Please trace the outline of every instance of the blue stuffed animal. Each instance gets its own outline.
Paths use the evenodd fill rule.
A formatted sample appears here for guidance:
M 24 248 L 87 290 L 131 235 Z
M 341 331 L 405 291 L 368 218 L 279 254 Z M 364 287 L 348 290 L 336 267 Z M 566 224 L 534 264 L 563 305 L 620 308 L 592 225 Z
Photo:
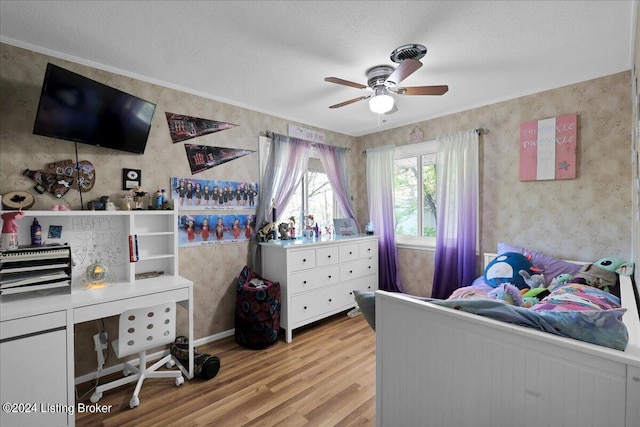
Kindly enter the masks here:
M 529 288 L 523 277 L 518 273 L 523 270 L 530 275 L 540 271 L 535 268 L 529 258 L 522 254 L 515 252 L 507 252 L 499 255 L 486 266 L 484 273 L 485 282 L 489 285 L 495 288 L 504 283 L 509 283 L 521 289 Z

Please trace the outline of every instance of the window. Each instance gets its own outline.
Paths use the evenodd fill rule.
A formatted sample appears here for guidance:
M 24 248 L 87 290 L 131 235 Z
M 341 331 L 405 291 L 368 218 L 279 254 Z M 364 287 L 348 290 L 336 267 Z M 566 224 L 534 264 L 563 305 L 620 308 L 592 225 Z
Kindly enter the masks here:
M 436 153 L 437 145 L 435 141 L 424 142 L 396 148 L 394 164 L 394 190 L 396 225 L 396 237 L 399 245 L 414 245 L 435 247 L 437 203 L 436 196 Z
M 277 220 L 280 222 L 286 222 L 292 215 L 295 219 L 296 225 L 296 233 L 299 235 L 302 229 L 300 226 L 308 215 L 313 215 L 313 225 L 317 224 L 321 229 L 322 233 L 326 233 L 333 228 L 333 220 L 337 215 L 337 206 L 329 180 L 319 159 L 310 157 L 309 162 L 308 170 L 302 181 L 298 186 L 287 207 Z
M 302 235 L 302 225 L 307 215 L 313 215 L 315 221 L 321 229 L 323 233 L 327 233 L 333 229 L 333 218 L 339 218 L 337 204 L 329 180 L 316 151 L 313 147 L 309 159 L 307 172 L 293 194 L 287 207 L 278 215 L 277 222 L 289 222 L 289 218 L 293 216 L 295 220 L 297 234 Z M 260 135 L 259 140 L 261 178 L 264 174 L 267 160 L 271 146 L 271 139 Z

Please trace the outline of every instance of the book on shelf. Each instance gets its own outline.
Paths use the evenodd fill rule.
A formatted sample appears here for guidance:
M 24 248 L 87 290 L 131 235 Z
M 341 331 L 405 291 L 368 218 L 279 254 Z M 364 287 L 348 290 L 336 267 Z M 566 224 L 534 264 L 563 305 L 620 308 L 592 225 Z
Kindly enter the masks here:
M 129 248 L 130 262 L 137 262 L 139 259 L 138 246 L 138 242 L 137 235 L 129 235 Z

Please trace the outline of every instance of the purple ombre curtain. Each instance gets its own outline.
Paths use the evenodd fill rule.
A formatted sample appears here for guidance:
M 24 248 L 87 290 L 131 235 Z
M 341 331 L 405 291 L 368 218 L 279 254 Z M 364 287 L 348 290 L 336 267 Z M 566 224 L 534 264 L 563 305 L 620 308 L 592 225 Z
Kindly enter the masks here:
M 346 153 L 347 149 L 323 144 L 316 144 L 316 149 L 329 181 L 342 213 L 347 217 L 354 219 L 358 228 L 358 232 L 360 232 L 359 226 L 356 220 L 356 216 L 353 207 L 351 194 L 349 188 L 349 183 L 347 170 Z
M 369 212 L 369 218 L 373 223 L 379 239 L 379 289 L 389 291 L 402 292 L 403 290 L 398 268 L 397 253 L 395 237 L 395 217 L 393 183 L 393 176 L 394 146 L 367 150 L 366 174 L 367 178 L 367 192 Z
M 256 216 L 256 230 L 262 227 L 263 222 L 272 222 L 272 208 L 275 201 L 276 213 L 282 212 L 289 202 L 307 169 L 311 142 L 274 133 L 264 174 L 261 185 Z M 253 269 L 261 272 L 259 243 L 256 236 L 251 240 Z
M 437 161 L 437 231 L 435 265 L 432 293 L 432 298 L 447 299 L 456 288 L 470 285 L 475 278 L 478 222 L 479 176 L 478 154 L 479 136 L 475 129 L 438 138 Z

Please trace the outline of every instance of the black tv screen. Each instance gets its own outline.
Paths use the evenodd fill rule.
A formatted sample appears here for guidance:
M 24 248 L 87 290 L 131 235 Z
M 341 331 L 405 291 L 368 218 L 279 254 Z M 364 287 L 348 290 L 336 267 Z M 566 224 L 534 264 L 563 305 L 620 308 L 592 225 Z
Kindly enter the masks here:
M 156 105 L 124 92 L 49 63 L 46 70 L 33 132 L 34 134 L 140 154 L 144 153 Z

